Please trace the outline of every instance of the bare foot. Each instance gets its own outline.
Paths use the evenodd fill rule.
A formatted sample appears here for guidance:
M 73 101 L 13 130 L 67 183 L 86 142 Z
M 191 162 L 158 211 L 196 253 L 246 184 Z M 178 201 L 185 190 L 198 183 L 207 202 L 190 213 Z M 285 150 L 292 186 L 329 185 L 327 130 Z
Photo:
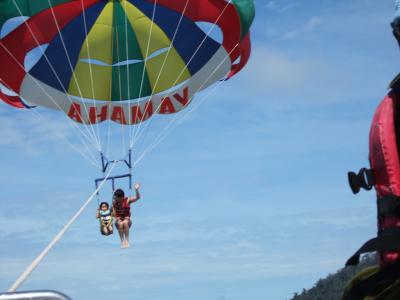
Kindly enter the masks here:
M 129 246 L 129 242 L 125 240 L 121 243 L 121 248 L 124 249 L 128 248 Z

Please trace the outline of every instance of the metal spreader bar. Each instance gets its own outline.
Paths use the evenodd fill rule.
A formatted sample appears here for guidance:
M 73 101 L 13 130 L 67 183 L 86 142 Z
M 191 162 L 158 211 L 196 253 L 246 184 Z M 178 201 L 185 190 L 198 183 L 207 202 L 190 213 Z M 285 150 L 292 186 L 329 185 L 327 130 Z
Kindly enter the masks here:
M 102 167 L 103 177 L 95 180 L 96 191 L 97 190 L 100 183 L 105 180 L 107 181 L 111 181 L 112 185 L 112 190 L 115 191 L 115 184 L 116 180 L 126 178 L 128 178 L 129 182 L 129 188 L 133 187 L 132 186 L 132 152 L 133 151 L 129 150 L 127 157 L 117 160 L 109 160 L 102 154 L 104 153 L 100 153 L 101 157 Z M 122 175 L 110 176 L 106 178 L 105 174 L 107 170 L 111 165 L 117 164 L 119 163 L 124 163 L 129 169 L 129 173 L 123 174 Z M 98 197 L 99 196 L 99 192 L 97 192 Z

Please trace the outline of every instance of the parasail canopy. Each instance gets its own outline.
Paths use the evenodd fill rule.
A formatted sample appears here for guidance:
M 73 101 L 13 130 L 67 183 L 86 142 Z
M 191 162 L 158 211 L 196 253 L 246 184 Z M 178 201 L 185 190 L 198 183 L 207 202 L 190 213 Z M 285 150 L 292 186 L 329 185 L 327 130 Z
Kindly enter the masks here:
M 0 25 L 1 31 L 0 54 L 0 99 L 17 108 L 37 106 L 64 111 L 70 119 L 82 124 L 93 124 L 108 120 L 123 124 L 136 124 L 148 119 L 155 113 L 166 114 L 176 113 L 188 105 L 196 93 L 219 81 L 233 76 L 244 67 L 250 57 L 250 27 L 254 17 L 254 5 L 252 0 L 100 0 L 2 0 L 0 4 Z M 222 30 L 222 40 L 216 40 L 204 26 L 204 22 Z

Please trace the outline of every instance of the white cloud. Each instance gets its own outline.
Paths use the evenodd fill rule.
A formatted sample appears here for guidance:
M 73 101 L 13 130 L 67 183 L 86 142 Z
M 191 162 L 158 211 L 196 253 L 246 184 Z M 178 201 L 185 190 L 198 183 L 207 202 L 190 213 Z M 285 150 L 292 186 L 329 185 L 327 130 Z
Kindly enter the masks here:
M 90 160 L 92 164 L 97 164 L 97 160 L 93 155 L 96 151 L 95 141 L 91 129 L 83 126 L 77 127 L 73 122 L 60 113 L 55 113 L 48 110 L 37 109 L 34 111 L 20 111 L 15 109 L 11 109 L 2 104 L 6 109 L 0 112 L 0 125 L 3 133 L 0 137 L 0 145 L 3 150 L 15 151 L 16 153 L 20 153 L 27 156 L 42 156 L 52 150 L 66 153 L 74 151 L 80 154 L 86 159 Z
M 283 52 L 276 49 L 269 48 L 264 45 L 261 45 L 253 50 L 252 58 L 245 70 L 246 73 L 241 76 L 245 83 L 250 86 L 244 90 L 250 91 L 253 95 L 256 91 L 260 94 L 272 90 L 276 91 L 282 89 L 289 90 L 300 89 L 307 79 L 312 76 L 312 75 L 316 69 L 318 62 L 309 60 L 304 60 L 294 57 L 290 57 Z
M 322 17 L 318 16 L 314 16 L 309 19 L 301 26 L 293 30 L 287 32 L 283 35 L 281 39 L 284 40 L 288 40 L 299 39 L 304 37 L 304 35 L 309 34 L 319 28 L 323 21 Z
M 0 139 L 0 146 L 14 147 L 33 154 L 39 154 L 41 151 L 45 143 L 53 144 L 62 137 L 69 139 L 73 134 L 68 125 L 61 118 L 57 119 L 44 113 L 40 113 L 36 115 L 32 112 L 26 111 L 22 112 L 14 110 L 11 113 L 1 112 L 0 117 L 0 125 L 4 133 Z

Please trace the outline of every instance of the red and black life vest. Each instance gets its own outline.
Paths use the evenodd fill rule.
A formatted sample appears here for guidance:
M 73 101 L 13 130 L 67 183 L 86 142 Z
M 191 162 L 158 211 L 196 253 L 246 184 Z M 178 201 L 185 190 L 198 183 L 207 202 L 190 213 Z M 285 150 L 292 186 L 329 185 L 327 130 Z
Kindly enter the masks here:
M 122 201 L 118 201 L 114 200 L 113 203 L 113 208 L 115 215 L 115 217 L 119 218 L 123 218 L 130 217 L 131 215 L 130 209 L 130 205 L 128 202 L 128 198 L 125 197 Z
M 347 261 L 346 265 L 357 265 L 361 254 L 372 252 L 378 252 L 380 260 L 380 267 L 374 274 L 358 282 L 347 291 L 342 299 L 349 300 L 365 299 L 375 293 L 377 287 L 388 288 L 400 279 L 400 76 L 397 76 L 390 86 L 391 90 L 380 104 L 375 113 L 370 130 L 369 143 L 369 157 L 371 169 L 361 169 L 357 176 L 354 172 L 349 172 L 349 182 L 354 193 L 358 193 L 360 188 L 371 189 L 375 187 L 377 198 L 378 221 L 377 219 L 378 233 L 376 237 L 368 241 Z

